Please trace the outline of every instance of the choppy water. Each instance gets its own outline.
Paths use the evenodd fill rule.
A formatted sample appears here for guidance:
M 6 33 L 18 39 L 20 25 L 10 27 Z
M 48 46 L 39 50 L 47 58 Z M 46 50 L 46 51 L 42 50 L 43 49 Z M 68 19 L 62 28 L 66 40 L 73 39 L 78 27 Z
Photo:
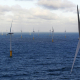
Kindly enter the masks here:
M 70 72 L 72 64 L 76 49 L 78 41 L 78 33 L 67 33 L 66 35 L 66 39 L 64 33 L 55 33 L 54 36 L 54 41 L 52 44 L 52 39 L 49 35 L 49 33 L 41 33 L 40 32 L 39 37 L 37 33 L 35 34 L 34 35 L 34 41 L 32 37 L 33 35 L 29 35 L 29 33 L 24 33 L 21 39 L 21 33 L 15 33 L 12 37 L 12 56 L 13 54 L 12 58 L 9 57 L 10 53 L 10 36 L 8 35 L 9 36 L 4 35 L 0 35 L 0 80 L 80 80 L 80 50 L 79 52 L 74 66 L 72 74 L 70 74 Z

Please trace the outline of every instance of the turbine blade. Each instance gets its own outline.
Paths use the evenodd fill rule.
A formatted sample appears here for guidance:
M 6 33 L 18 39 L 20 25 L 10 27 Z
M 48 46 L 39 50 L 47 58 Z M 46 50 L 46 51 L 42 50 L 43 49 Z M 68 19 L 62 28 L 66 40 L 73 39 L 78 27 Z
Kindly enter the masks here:
M 72 66 L 70 74 L 72 72 L 75 61 L 80 47 L 80 38 L 77 46 L 75 55 L 74 60 Z
M 77 12 L 78 20 L 78 24 L 79 34 L 79 38 L 80 36 L 80 26 L 79 15 L 78 4 L 77 6 Z

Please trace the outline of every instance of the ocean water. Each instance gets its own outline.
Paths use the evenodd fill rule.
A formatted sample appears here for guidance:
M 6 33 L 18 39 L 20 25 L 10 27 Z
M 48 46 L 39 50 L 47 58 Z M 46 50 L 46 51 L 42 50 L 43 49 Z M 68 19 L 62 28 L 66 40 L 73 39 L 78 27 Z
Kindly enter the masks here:
M 54 42 L 52 42 L 52 37 L 48 35 L 50 34 L 48 33 L 41 33 L 40 32 L 39 37 L 37 33 L 34 34 L 34 41 L 33 39 L 33 35 L 29 35 L 29 33 L 23 33 L 21 39 L 21 34 L 19 33 L 14 33 L 14 35 L 12 35 L 12 57 L 8 56 L 10 55 L 10 36 L 5 34 L 4 35 L 0 35 L 0 80 L 80 80 L 80 50 L 78 53 L 74 66 L 72 73 L 71 75 L 70 72 L 72 65 L 76 49 L 78 42 L 78 33 L 67 33 L 65 39 L 65 34 L 63 33 L 54 33 Z

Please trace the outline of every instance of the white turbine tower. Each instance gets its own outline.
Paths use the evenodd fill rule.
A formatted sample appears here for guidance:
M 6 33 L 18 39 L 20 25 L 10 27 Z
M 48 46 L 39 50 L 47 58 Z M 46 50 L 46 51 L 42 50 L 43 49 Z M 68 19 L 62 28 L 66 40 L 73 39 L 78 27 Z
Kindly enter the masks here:
M 22 29 L 21 31 L 21 39 L 22 37 Z
M 53 37 L 54 30 L 52 26 L 52 42 L 54 42 Z
M 66 37 L 66 29 L 65 31 L 65 39 Z
M 48 36 L 51 36 L 51 29 L 50 31 L 50 35 Z
M 2 34 L 3 36 L 3 32 L 2 30 Z
M 78 4 L 77 6 L 77 11 L 78 21 L 78 25 L 79 35 L 79 39 L 78 44 L 76 50 L 75 55 L 72 66 L 70 74 L 72 72 L 75 61 L 80 47 L 80 24 L 79 15 Z
M 33 41 L 34 39 L 34 27 L 33 29 Z
M 38 31 L 38 37 L 39 35 L 39 29 Z
M 7 35 L 7 29 L 6 31 L 6 37 Z

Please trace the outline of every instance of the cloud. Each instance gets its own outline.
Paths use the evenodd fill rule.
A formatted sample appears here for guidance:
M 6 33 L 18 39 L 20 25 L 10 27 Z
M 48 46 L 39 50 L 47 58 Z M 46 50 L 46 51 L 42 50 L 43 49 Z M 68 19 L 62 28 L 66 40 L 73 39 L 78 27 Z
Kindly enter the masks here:
M 54 13 L 52 13 L 48 10 L 44 9 L 46 10 L 38 8 L 37 8 L 30 10 L 32 11 L 35 18 L 40 19 L 49 20 L 53 20 L 57 19 L 58 16 Z
M 37 4 L 46 8 L 54 10 L 59 10 L 57 9 L 69 11 L 75 10 L 73 9 L 77 6 L 71 2 L 67 0 L 62 0 L 64 1 L 60 0 L 39 0 Z
M 3 12 L 10 11 L 10 7 L 6 5 L 4 7 L 0 5 L 0 12 Z
M 38 19 L 51 20 L 57 19 L 57 15 L 54 13 L 52 13 L 48 10 L 40 9 L 38 6 L 38 8 L 24 9 L 20 7 L 22 6 L 16 5 L 11 7 L 7 6 L 0 6 L 0 14 L 2 14 L 2 15 L 7 17 L 8 16 L 9 18 L 10 15 L 14 17 L 16 19 L 20 19 L 18 20 L 22 19 L 20 20 L 31 19 L 36 19 L 34 20 Z
M 32 26 L 42 24 L 48 21 L 49 23 L 49 19 L 51 21 L 52 20 L 56 20 L 58 16 L 54 13 L 52 13 L 48 10 L 45 9 L 45 10 L 38 7 L 36 8 L 25 9 L 20 6 L 21 5 L 17 5 L 11 6 L 12 7 L 5 5 L 7 6 L 1 6 L 0 4 L 0 25 L 5 25 L 7 28 L 9 26 L 13 18 L 13 27 L 15 25 L 16 28 L 15 29 L 18 27 L 19 29 L 22 25 L 27 26 L 25 25 Z
M 13 18 L 13 27 L 11 27 L 15 30 L 14 31 L 18 32 L 22 29 L 21 28 L 26 32 L 26 31 L 30 31 L 33 30 L 33 26 L 36 32 L 39 28 L 41 32 L 42 31 L 46 32 L 49 31 L 52 27 L 53 25 L 54 29 L 55 32 L 59 31 L 61 31 L 59 32 L 64 31 L 65 27 L 69 28 L 68 29 L 75 23 L 74 27 L 75 26 L 76 27 L 76 21 L 77 23 L 76 14 L 74 18 L 74 13 L 73 16 L 66 15 L 68 16 L 64 15 L 66 14 L 62 15 L 64 14 L 59 15 L 55 14 L 56 13 L 50 11 L 50 10 L 42 8 L 44 9 L 42 9 L 39 7 L 27 9 L 23 8 L 19 5 L 10 6 L 12 7 L 5 5 L 7 6 L 1 6 L 0 4 L 0 32 L 2 28 L 4 31 L 7 31 L 3 29 L 7 29 L 9 30 L 12 20 Z M 76 29 L 74 30 L 78 31 Z
M 33 0 L 14 0 L 17 1 L 35 1 Z
M 15 1 L 35 1 L 33 0 L 12 0 Z M 10 1 L 8 0 L 2 0 L 5 1 Z

